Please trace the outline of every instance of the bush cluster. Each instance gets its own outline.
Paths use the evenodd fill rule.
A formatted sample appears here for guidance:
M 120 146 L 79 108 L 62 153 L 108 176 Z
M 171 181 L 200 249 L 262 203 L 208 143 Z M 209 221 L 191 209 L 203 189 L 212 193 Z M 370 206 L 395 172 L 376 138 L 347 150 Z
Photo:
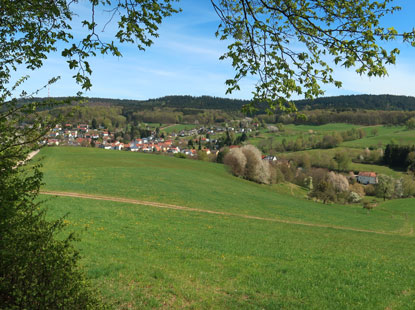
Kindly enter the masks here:
M 262 160 L 262 155 L 260 151 L 254 146 L 250 145 L 246 145 L 240 148 L 235 148 L 231 149 L 224 159 L 224 163 L 229 166 L 233 174 L 258 183 L 267 184 L 271 184 L 271 171 L 269 162 Z

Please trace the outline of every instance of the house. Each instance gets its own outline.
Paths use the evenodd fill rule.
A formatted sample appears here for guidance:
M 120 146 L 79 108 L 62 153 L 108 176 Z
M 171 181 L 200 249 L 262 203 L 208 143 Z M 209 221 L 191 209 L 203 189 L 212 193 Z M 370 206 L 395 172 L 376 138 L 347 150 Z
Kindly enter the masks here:
M 135 152 L 139 151 L 139 147 L 138 146 L 134 144 L 130 144 L 130 148 L 129 146 L 130 151 Z
M 180 152 L 180 149 L 177 147 L 169 147 L 167 151 L 168 153 L 172 153 L 175 154 Z
M 79 124 L 77 127 L 78 130 L 85 133 L 88 132 L 89 126 L 90 125 L 84 124 Z
M 377 184 L 378 180 L 377 178 L 377 174 L 374 172 L 359 172 L 359 173 L 356 178 L 357 182 L 367 185 L 368 184 Z
M 277 161 L 277 157 L 275 156 L 267 155 L 269 156 L 263 156 L 262 160 L 263 158 L 263 160 L 267 160 L 271 162 L 276 161 Z

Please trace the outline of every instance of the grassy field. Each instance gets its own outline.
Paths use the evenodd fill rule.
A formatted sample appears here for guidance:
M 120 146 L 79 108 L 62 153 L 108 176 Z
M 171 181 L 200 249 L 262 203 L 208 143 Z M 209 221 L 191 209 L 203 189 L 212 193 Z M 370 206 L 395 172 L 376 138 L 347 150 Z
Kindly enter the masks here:
M 281 143 L 283 139 L 290 141 L 295 140 L 299 137 L 306 137 L 312 134 L 321 134 L 319 135 L 329 134 L 336 131 L 338 132 L 345 131 L 355 128 L 364 130 L 366 134 L 366 138 L 344 142 L 340 145 L 343 147 L 356 148 L 362 149 L 363 148 L 372 147 L 376 148 L 383 147 L 390 143 L 403 144 L 415 144 L 415 131 L 411 130 L 407 130 L 404 126 L 363 126 L 338 123 L 340 124 L 328 124 L 319 126 L 305 125 L 285 125 L 285 132 L 273 133 L 267 131 L 269 130 L 261 130 L 260 135 L 249 138 L 249 143 L 256 145 L 261 145 L 261 142 L 270 141 L 272 138 L 273 144 Z M 375 129 L 377 130 L 377 134 L 375 135 L 371 132 Z
M 345 142 L 341 145 L 347 147 L 364 148 L 372 146 L 375 147 L 384 147 L 388 144 L 392 142 L 398 144 L 415 144 L 415 130 L 406 130 L 405 127 L 401 126 L 385 127 L 387 126 L 377 126 L 379 133 L 375 136 L 371 136 L 370 134 L 365 138 L 357 140 Z
M 370 135 L 371 130 L 373 127 L 362 126 L 349 124 L 335 123 L 337 124 L 328 124 L 319 126 L 307 125 L 294 125 L 292 124 L 284 126 L 285 130 L 286 131 L 273 133 L 266 129 L 260 129 L 260 134 L 249 139 L 249 143 L 258 146 L 260 146 L 263 142 L 272 140 L 273 145 L 280 143 L 285 139 L 287 141 L 291 141 L 295 140 L 299 137 L 304 137 L 306 138 L 311 135 L 322 135 L 329 134 L 333 132 L 340 132 L 349 130 L 353 128 L 360 129 L 360 128 L 364 129 L 367 135 Z
M 200 125 L 188 124 L 176 124 L 172 125 L 169 125 L 164 128 L 166 129 L 162 129 L 162 131 L 168 134 L 172 132 L 176 132 L 177 133 L 181 131 L 182 130 L 189 130 L 200 127 Z
M 119 309 L 413 309 L 415 294 L 415 245 L 412 237 L 383 235 L 292 225 L 280 224 L 205 214 L 199 214 L 114 203 L 67 198 L 56 198 L 48 202 L 50 217 L 55 218 L 70 212 L 67 221 L 70 230 L 78 231 L 83 241 L 78 245 L 84 258 L 82 262 L 94 284 L 101 292 L 108 303 Z M 395 211 L 400 208 L 413 213 L 411 209 L 414 200 L 398 205 L 385 205 L 385 210 Z
M 124 197 L 182 205 L 207 210 L 230 212 L 236 216 L 163 209 L 116 202 L 46 196 L 49 218 L 56 218 L 67 214 L 68 229 L 78 231 L 82 240 L 78 245 L 83 257 L 82 262 L 94 284 L 102 293 L 105 300 L 117 309 L 412 309 L 415 301 L 415 247 L 413 232 L 415 199 L 385 202 L 370 213 L 357 206 L 324 205 L 292 197 L 291 190 L 298 196 L 304 194 L 300 188 L 279 185 L 271 186 L 259 185 L 231 176 L 222 165 L 153 155 L 80 148 L 45 148 L 40 152 L 44 157 L 45 189 Z M 291 224 L 244 218 L 237 214 L 296 221 L 301 223 Z M 335 225 L 344 227 L 328 228 L 317 225 Z M 375 232 L 360 232 L 352 229 L 367 229 Z
M 122 197 L 180 205 L 188 207 L 273 218 L 281 218 L 289 220 L 331 224 L 358 228 L 377 229 L 381 226 L 386 230 L 396 230 L 402 223 L 398 221 L 391 221 L 388 213 L 378 213 L 377 218 L 361 216 L 367 214 L 358 206 L 350 206 L 332 205 L 328 209 L 326 205 L 305 200 L 300 200 L 290 195 L 282 195 L 273 186 L 261 185 L 235 177 L 228 173 L 223 165 L 198 161 L 181 159 L 157 155 L 128 152 L 119 152 L 96 149 L 74 148 L 48 148 L 42 149 L 41 154 L 46 156 L 44 163 L 46 190 L 64 191 Z
M 321 157 L 326 154 L 328 157 L 333 158 L 337 152 L 347 152 L 351 159 L 356 158 L 362 151 L 361 149 L 353 148 L 341 147 L 330 149 L 318 149 L 303 151 L 287 153 L 282 153 L 286 158 L 290 158 L 302 155 L 302 154 L 307 153 L 312 161 L 314 157 L 315 158 Z M 384 174 L 399 178 L 403 176 L 403 172 L 392 169 L 386 166 L 380 165 L 367 164 L 357 163 L 351 162 L 349 166 L 349 171 L 371 171 L 375 172 L 379 174 Z
M 285 125 L 285 129 L 292 131 L 303 132 L 305 133 L 311 131 L 319 133 L 323 133 L 338 131 L 345 131 L 349 130 L 353 128 L 359 129 L 360 128 L 368 128 L 367 126 L 339 123 L 335 123 L 333 124 L 327 124 L 318 126 L 310 125 L 292 125 L 294 124 Z

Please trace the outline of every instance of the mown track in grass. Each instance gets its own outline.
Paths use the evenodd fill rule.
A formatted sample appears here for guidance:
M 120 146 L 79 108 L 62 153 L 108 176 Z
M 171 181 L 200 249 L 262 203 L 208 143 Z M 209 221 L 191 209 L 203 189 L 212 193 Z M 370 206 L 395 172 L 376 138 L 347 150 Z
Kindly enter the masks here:
M 162 208 L 192 212 L 196 212 L 221 215 L 256 220 L 288 224 L 308 226 L 313 227 L 328 228 L 340 230 L 345 230 L 357 232 L 371 233 L 387 235 L 409 236 L 413 235 L 413 229 L 412 225 L 408 233 L 389 232 L 370 230 L 348 227 L 332 225 L 328 225 L 286 220 L 283 219 L 262 217 L 247 215 L 201 209 L 156 202 L 145 201 L 126 198 L 95 195 L 69 192 L 53 191 L 41 191 L 40 193 L 44 195 L 60 196 L 65 197 L 70 197 L 88 199 L 118 202 Z

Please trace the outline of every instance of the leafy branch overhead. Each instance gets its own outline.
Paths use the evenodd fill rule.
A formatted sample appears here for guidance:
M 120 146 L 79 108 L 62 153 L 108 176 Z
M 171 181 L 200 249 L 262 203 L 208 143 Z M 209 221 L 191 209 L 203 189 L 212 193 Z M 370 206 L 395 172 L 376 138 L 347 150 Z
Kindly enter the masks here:
M 87 91 L 92 85 L 89 76 L 93 73 L 87 59 L 98 54 L 111 54 L 115 56 L 122 56 L 117 44 L 126 43 L 135 44 L 141 51 L 153 44 L 152 39 L 158 37 L 158 26 L 164 18 L 178 12 L 171 4 L 178 0 L 90 0 L 86 2 L 91 8 L 89 18 L 81 22 L 84 31 L 84 36 L 76 39 L 73 29 L 73 20 L 76 15 L 73 8 L 78 1 L 58 0 L 41 0 L 37 1 L 2 1 L 0 13 L 1 27 L 0 40 L 0 87 L 3 89 L 11 77 L 12 72 L 17 70 L 18 65 L 23 65 L 29 69 L 33 70 L 41 68 L 49 53 L 60 50 L 63 57 L 67 58 L 67 62 L 70 69 L 77 70 L 73 78 Z M 110 22 L 115 22 L 118 28 L 113 38 L 117 41 L 106 42 L 101 39 L 99 33 L 104 31 Z M 98 9 L 108 13 L 108 21 L 102 25 L 97 24 L 95 13 Z
M 401 9 L 393 4 L 392 0 L 210 0 L 221 21 L 217 33 L 220 39 L 229 42 L 228 50 L 220 59 L 230 59 L 236 74 L 226 82 L 229 94 L 239 89 L 241 79 L 249 75 L 257 79 L 252 103 L 245 107 L 246 111 L 254 110 L 259 102 L 268 104 L 270 112 L 277 110 L 296 111 L 296 106 L 290 101 L 294 94 L 310 99 L 323 94 L 323 84 L 332 84 L 340 88 L 342 83 L 334 77 L 333 64 L 355 69 L 357 73 L 372 76 L 383 76 L 387 74 L 386 66 L 395 62 L 400 49 L 387 47 L 386 42 L 398 40 L 415 46 L 415 31 L 399 32 L 392 27 L 383 27 L 382 18 Z M 92 69 L 87 59 L 98 54 L 109 54 L 122 57 L 119 46 L 124 43 L 133 44 L 142 50 L 151 45 L 158 35 L 159 25 L 164 18 L 180 11 L 172 5 L 180 0 L 91 0 L 79 2 L 90 7 L 87 11 L 89 15 L 81 23 L 83 31 L 75 31 L 77 4 L 78 0 L 40 0 L 36 1 L 1 1 L 0 17 L 2 25 L 0 35 L 0 87 L 4 88 L 19 64 L 33 70 L 41 67 L 48 54 L 59 50 L 67 60 L 69 68 L 75 70 L 74 79 L 86 90 L 90 89 Z M 100 33 L 109 29 L 113 29 L 112 40 L 104 40 Z M 107 14 L 106 20 L 97 23 L 96 12 Z
M 258 78 L 252 103 L 244 108 L 253 110 L 258 102 L 268 102 L 271 111 L 278 109 L 288 111 L 295 111 L 296 107 L 289 102 L 293 94 L 304 96 L 308 100 L 323 94 L 322 84 L 331 84 L 341 88 L 342 82 L 334 79 L 332 63 L 339 64 L 346 68 L 354 67 L 358 74 L 381 77 L 387 75 L 386 65 L 395 63 L 399 48 L 386 49 L 383 43 L 399 39 L 415 47 L 415 31 L 399 33 L 396 29 L 383 27 L 381 20 L 383 16 L 392 14 L 401 8 L 392 5 L 393 0 L 376 1 L 368 0 L 252 0 L 210 0 L 222 20 L 216 35 L 222 40 L 229 41 L 228 51 L 221 59 L 230 59 L 236 72 L 234 77 L 226 82 L 230 93 L 240 88 L 239 81 L 250 74 Z

